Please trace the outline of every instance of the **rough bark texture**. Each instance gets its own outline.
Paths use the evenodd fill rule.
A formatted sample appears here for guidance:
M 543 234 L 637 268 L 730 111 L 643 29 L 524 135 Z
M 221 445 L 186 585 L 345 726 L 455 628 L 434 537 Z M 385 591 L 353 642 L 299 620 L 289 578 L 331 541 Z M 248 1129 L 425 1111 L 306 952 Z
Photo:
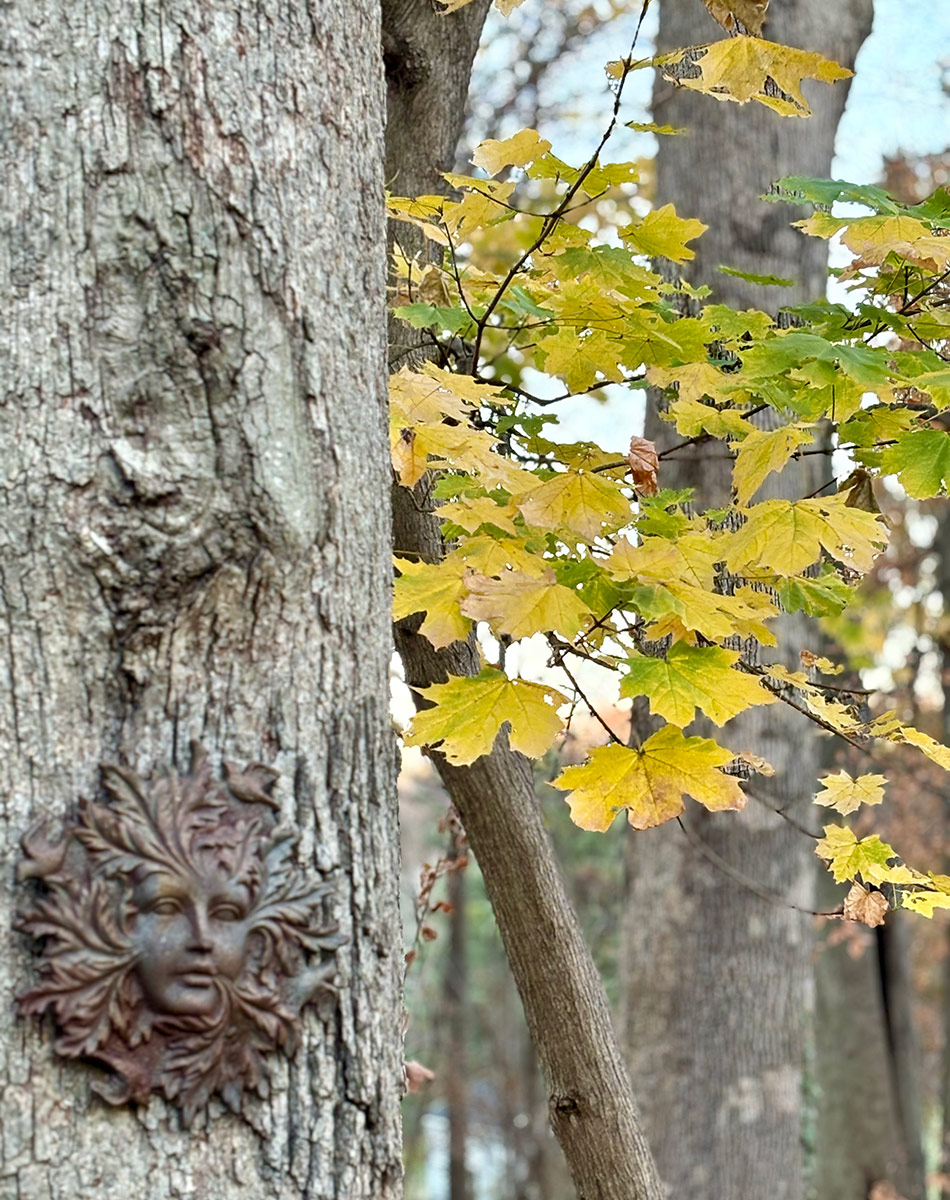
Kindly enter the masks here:
M 624 938 L 627 965 L 625 1031 L 633 1077 L 641 1083 L 647 1133 L 669 1195 L 797 1200 L 804 1195 L 803 1112 L 805 1052 L 812 1000 L 810 918 L 788 905 L 811 907 L 814 844 L 769 809 L 795 809 L 810 797 L 818 765 L 815 738 L 799 716 L 775 706 L 745 716 L 720 735 L 723 744 L 760 753 L 777 768 L 775 780 L 755 779 L 753 787 L 768 803 L 751 800 L 742 815 L 712 814 L 691 805 L 685 814 L 695 841 L 673 825 L 632 837 Z M 660 84 L 655 95 L 656 120 L 689 129 L 684 137 L 663 139 L 658 160 L 657 201 L 673 201 L 682 215 L 701 217 L 711 228 L 699 241 L 689 279 L 712 285 L 714 298 L 739 308 L 772 306 L 815 297 L 824 292 L 826 247 L 787 228 L 794 212 L 756 199 L 781 174 L 827 175 L 846 89 L 811 92 L 815 116 L 808 121 L 784 120 L 760 107 L 723 104 Z M 870 25 L 871 0 L 854 0 L 836 7 L 833 20 L 822 0 L 773 3 L 765 34 L 771 40 L 819 50 L 850 65 Z M 695 488 L 704 506 L 728 501 L 730 465 L 726 457 L 702 446 L 663 465 L 662 486 Z M 661 4 L 661 49 L 717 37 L 717 28 L 695 5 Z M 774 273 L 800 280 L 796 289 L 763 289 L 717 273 L 720 262 L 755 273 Z M 784 657 L 794 664 L 806 633 L 802 619 L 785 619 L 779 635 Z M 697 838 L 732 869 L 778 897 L 777 904 L 762 898 L 703 856 Z M 793 471 L 781 484 L 786 495 L 805 496 L 827 480 Z
M 0 780 L 3 859 L 0 1042 L 1 1197 L 44 1200 L 207 1198 L 393 1200 L 400 1194 L 398 1102 L 401 1084 L 394 754 L 388 712 L 390 534 L 384 415 L 382 146 L 383 96 L 377 5 L 371 0 L 238 0 L 206 6 L 164 0 L 142 7 L 104 0 L 78 6 L 39 0 L 4 8 L 0 126 L 6 192 L 0 250 L 0 301 L 5 327 L 0 353 Z M 336 918 L 351 941 L 339 952 L 340 999 L 310 1013 L 298 1055 L 273 1062 L 273 1091 L 254 1119 L 266 1137 L 216 1106 L 187 1133 L 160 1100 L 141 1111 L 108 1108 L 89 1091 L 92 1068 L 55 1062 L 47 1029 L 14 1018 L 12 996 L 30 980 L 28 945 L 10 930 L 16 837 L 38 817 L 59 821 L 80 796 L 97 794 L 101 761 L 125 762 L 146 777 L 167 761 L 186 767 L 189 739 L 201 739 L 212 759 L 261 760 L 277 767 L 283 818 L 300 833 L 299 855 L 336 878 Z
M 659 1200 L 659 1186 L 611 1023 L 602 983 L 571 908 L 543 822 L 528 761 L 500 741 L 493 752 L 465 770 L 436 761 L 478 860 L 548 1086 L 551 1123 L 566 1156 L 580 1200 Z M 469 72 L 486 4 L 474 4 L 455 18 L 436 18 L 419 0 L 385 0 L 383 17 L 389 87 L 388 171 L 404 194 L 417 195 L 439 187 L 438 170 L 449 166 L 459 133 Z M 471 640 L 439 653 L 405 621 L 396 633 L 409 687 L 420 688 L 453 675 L 477 674 L 480 666 Z M 413 493 L 394 488 L 394 539 L 397 550 L 434 562 L 444 553 L 438 521 L 430 514 L 425 480 Z M 402 361 L 411 348 L 405 333 L 395 330 L 394 360 Z M 452 34 L 445 30 L 449 21 L 465 18 Z M 444 58 L 448 45 L 455 58 Z

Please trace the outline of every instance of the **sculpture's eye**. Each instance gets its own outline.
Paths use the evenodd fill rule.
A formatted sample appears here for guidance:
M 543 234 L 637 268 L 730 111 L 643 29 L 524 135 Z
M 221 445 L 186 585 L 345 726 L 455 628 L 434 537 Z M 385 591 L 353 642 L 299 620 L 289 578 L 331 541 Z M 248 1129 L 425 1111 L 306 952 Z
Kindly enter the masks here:
M 226 922 L 236 922 L 244 919 L 245 914 L 238 904 L 226 901 L 222 901 L 213 905 L 210 914 L 213 919 Z
M 181 911 L 181 905 L 178 900 L 170 897 L 166 897 L 157 899 L 147 906 L 145 911 L 149 913 L 161 916 L 173 916 Z

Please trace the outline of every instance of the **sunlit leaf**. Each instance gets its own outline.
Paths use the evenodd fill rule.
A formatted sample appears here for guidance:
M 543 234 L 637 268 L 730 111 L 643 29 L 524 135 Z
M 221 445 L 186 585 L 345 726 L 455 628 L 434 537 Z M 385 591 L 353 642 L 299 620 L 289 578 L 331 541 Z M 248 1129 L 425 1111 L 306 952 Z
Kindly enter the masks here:
M 774 703 L 776 698 L 754 677 L 733 669 L 740 656 L 738 652 L 714 647 L 695 647 L 679 642 L 670 647 L 665 660 L 637 654 L 626 659 L 629 670 L 621 683 L 621 695 L 627 697 L 645 695 L 649 698 L 651 710 L 676 725 L 683 727 L 690 723 L 699 708 L 719 726 L 750 706 Z
M 746 799 L 734 777 L 725 775 L 719 769 L 735 756 L 709 739 L 683 736 L 680 729 L 668 724 L 653 735 L 638 749 L 615 745 L 594 749 L 585 764 L 567 767 L 554 782 L 554 786 L 572 793 L 567 797 L 574 823 L 587 830 L 606 831 L 621 808 L 627 810 L 629 823 L 636 829 L 650 828 L 676 817 L 683 809 L 683 794 L 689 795 L 713 811 L 743 808 Z
M 465 765 L 490 752 L 500 728 L 507 722 L 509 726 L 508 740 L 513 749 L 535 758 L 543 755 L 564 725 L 556 710 L 568 699 L 552 687 L 521 680 L 509 680 L 502 671 L 486 667 L 477 677 L 453 677 L 446 683 L 419 689 L 420 693 L 435 706 L 416 712 L 404 741 L 409 746 L 435 746 L 454 764 Z
M 837 774 L 827 776 L 820 780 L 821 785 L 824 790 L 815 796 L 815 803 L 832 808 L 843 815 L 847 815 L 859 808 L 862 804 L 871 805 L 881 804 L 883 797 L 883 788 L 886 782 L 886 777 L 878 774 L 868 774 L 854 778 L 841 769 Z

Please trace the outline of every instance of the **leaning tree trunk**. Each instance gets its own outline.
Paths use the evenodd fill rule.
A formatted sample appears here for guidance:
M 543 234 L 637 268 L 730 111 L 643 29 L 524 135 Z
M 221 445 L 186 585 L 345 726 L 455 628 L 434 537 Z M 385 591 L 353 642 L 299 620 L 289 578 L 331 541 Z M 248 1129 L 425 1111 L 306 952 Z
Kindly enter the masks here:
M 2 137 L 4 183 L 0 432 L 0 843 L 3 847 L 0 1082 L 3 1132 L 0 1194 L 37 1200 L 338 1197 L 392 1200 L 401 1194 L 397 844 L 387 679 L 390 648 L 389 475 L 384 427 L 383 85 L 375 0 L 223 0 L 217 4 L 19 1 L 4 7 Z M 336 920 L 348 941 L 338 953 L 338 1001 L 325 997 L 307 1017 L 296 1057 L 273 1060 L 270 1098 L 259 1104 L 254 1127 L 215 1106 L 188 1132 L 166 1103 L 109 1108 L 89 1090 L 94 1068 L 58 1062 L 38 1022 L 15 1019 L 12 996 L 32 978 L 26 938 L 10 931 L 17 838 L 38 817 L 58 825 L 80 798 L 98 795 L 101 763 L 123 763 L 147 778 L 165 763 L 184 768 L 193 738 L 214 762 L 259 760 L 281 772 L 275 793 L 285 823 L 300 836 L 297 859 L 333 879 Z
M 612 1025 L 604 988 L 568 898 L 534 788 L 531 764 L 499 738 L 492 752 L 468 768 L 451 767 L 439 754 L 432 755 L 477 858 L 548 1088 L 550 1118 L 581 1200 L 660 1200 L 659 1184 Z M 432 13 L 427 0 L 383 0 L 383 20 L 389 102 L 387 132 L 387 173 L 402 194 L 417 195 L 439 191 L 444 185 L 438 173 L 451 165 L 461 126 L 469 72 L 487 2 L 480 0 L 448 18 Z M 419 618 L 411 618 L 396 629 L 407 684 L 415 691 L 449 676 L 476 675 L 481 669 L 473 637 L 438 652 L 418 631 Z M 413 490 L 394 488 L 394 541 L 398 551 L 436 562 L 444 553 L 438 519 L 431 512 L 430 482 L 427 477 Z M 392 363 L 398 365 L 419 352 L 411 333 L 394 322 Z M 402 248 L 410 253 L 421 248 L 409 235 Z
M 776 779 L 753 781 L 766 804 L 751 799 L 743 814 L 710 814 L 692 805 L 685 814 L 692 836 L 672 825 L 630 838 L 629 888 L 623 934 L 628 975 L 623 988 L 625 1034 L 634 1078 L 641 1081 L 647 1135 L 670 1197 L 715 1195 L 723 1200 L 800 1200 L 806 1190 L 803 1139 L 804 1069 L 812 989 L 810 918 L 789 905 L 811 908 L 814 844 L 771 810 L 800 810 L 811 794 L 819 762 L 814 736 L 800 717 L 776 705 L 735 721 L 722 735 L 723 744 L 760 753 L 777 768 Z M 682 137 L 661 139 L 656 198 L 708 223 L 689 281 L 711 285 L 714 299 L 741 308 L 763 308 L 818 297 L 825 288 L 825 246 L 788 228 L 794 215 L 785 205 L 765 205 L 757 199 L 783 173 L 827 177 L 846 88 L 811 94 L 815 115 L 808 121 L 782 119 L 762 108 L 721 103 L 658 83 L 654 99 L 656 121 L 688 128 Z M 770 40 L 817 49 L 850 66 L 870 26 L 871 0 L 850 0 L 830 13 L 825 0 L 792 0 L 772 4 L 765 34 Z M 701 445 L 694 452 L 663 463 L 661 486 L 694 488 L 700 505 L 728 503 L 730 463 Z M 722 35 L 696 5 L 665 1 L 660 8 L 660 49 L 686 45 Z M 765 289 L 718 273 L 718 264 L 798 279 L 795 289 Z M 779 636 L 792 665 L 807 633 L 801 619 L 786 618 Z M 798 475 L 779 484 L 805 496 L 827 480 Z M 742 885 L 741 876 L 777 896 L 775 904 Z M 656 422 L 649 435 L 664 439 Z

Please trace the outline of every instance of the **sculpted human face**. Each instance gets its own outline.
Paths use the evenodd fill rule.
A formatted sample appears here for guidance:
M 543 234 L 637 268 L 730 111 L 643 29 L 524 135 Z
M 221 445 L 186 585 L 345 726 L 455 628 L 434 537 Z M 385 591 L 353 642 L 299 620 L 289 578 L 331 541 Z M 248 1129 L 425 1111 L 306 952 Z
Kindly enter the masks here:
M 153 872 L 136 883 L 133 896 L 136 911 L 131 930 L 131 941 L 138 955 L 136 973 L 149 1006 L 157 1013 L 184 1016 L 203 1016 L 213 1014 L 220 1002 L 220 991 L 215 982 L 223 977 L 234 981 L 241 973 L 246 959 L 250 894 L 244 885 L 220 875 L 209 878 Z

